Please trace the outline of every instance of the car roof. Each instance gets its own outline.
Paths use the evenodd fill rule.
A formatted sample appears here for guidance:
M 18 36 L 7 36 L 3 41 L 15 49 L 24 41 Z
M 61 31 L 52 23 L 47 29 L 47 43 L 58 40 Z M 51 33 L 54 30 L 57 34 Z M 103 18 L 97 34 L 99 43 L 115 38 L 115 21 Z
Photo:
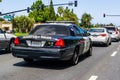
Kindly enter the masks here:
M 105 28 L 89 28 L 92 29 L 107 29 Z
M 38 24 L 35 26 L 40 25 L 59 25 L 66 26 L 75 25 L 75 21 L 45 21 L 47 22 L 40 24 Z
M 115 26 L 105 26 L 105 28 L 118 28 Z
M 64 23 L 44 23 L 39 25 L 62 25 L 65 26 L 74 25 L 76 24 Z

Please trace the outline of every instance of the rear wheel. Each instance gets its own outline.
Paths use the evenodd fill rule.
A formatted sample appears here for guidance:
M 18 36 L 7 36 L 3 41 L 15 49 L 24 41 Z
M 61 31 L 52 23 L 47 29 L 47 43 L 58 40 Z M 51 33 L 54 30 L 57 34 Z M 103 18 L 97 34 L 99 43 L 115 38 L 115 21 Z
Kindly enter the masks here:
M 25 58 L 23 58 L 25 62 L 31 63 L 32 61 L 33 63 L 33 59 Z
M 78 64 L 79 60 L 79 58 L 78 51 L 79 53 L 78 48 L 76 48 L 74 52 L 74 54 L 71 59 L 70 61 L 72 65 L 74 65 Z

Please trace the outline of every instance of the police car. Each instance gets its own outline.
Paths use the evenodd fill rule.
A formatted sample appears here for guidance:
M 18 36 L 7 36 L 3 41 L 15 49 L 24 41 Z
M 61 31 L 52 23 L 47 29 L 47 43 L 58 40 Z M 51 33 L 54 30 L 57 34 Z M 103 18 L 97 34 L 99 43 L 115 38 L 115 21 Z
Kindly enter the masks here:
M 91 56 L 92 54 L 92 44 L 90 39 L 88 33 L 86 33 L 79 27 L 74 24 L 70 23 L 43 23 L 45 24 L 38 25 L 32 29 L 28 36 L 19 37 L 15 38 L 14 43 L 14 47 L 13 45 L 12 52 L 13 56 L 24 59 L 24 61 L 28 62 L 32 62 L 37 59 L 50 60 L 61 60 L 68 61 L 74 65 L 78 64 L 79 60 L 79 56 L 85 53 L 87 56 Z

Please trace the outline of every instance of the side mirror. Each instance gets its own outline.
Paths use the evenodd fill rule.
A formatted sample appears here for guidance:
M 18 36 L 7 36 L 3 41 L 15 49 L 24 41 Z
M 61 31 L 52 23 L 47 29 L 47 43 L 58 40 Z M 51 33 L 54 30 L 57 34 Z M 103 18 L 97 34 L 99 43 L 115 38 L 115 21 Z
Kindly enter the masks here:
M 87 36 L 90 36 L 92 34 L 88 33 L 87 32 Z

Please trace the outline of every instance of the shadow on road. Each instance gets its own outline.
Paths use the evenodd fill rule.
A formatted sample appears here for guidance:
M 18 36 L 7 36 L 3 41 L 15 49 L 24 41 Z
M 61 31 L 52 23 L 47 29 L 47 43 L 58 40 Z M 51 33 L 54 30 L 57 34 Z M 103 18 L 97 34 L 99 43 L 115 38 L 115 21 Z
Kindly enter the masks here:
M 71 66 L 70 64 L 69 64 L 65 61 L 66 62 L 62 61 L 49 61 L 43 60 L 45 61 L 41 60 L 38 60 L 40 61 L 35 61 L 30 63 L 24 62 L 26 61 L 19 62 L 14 64 L 14 66 L 25 67 L 38 68 L 51 69 L 59 70 L 67 68 Z
M 45 60 L 39 60 L 37 61 L 33 61 L 35 62 L 28 63 L 24 61 L 23 61 L 13 64 L 15 66 L 21 67 L 25 67 L 38 68 L 48 69 L 59 70 L 68 68 L 74 66 L 72 65 L 67 61 L 57 61 L 49 60 L 51 61 Z M 86 60 L 86 56 L 85 55 L 81 55 L 83 56 L 80 56 L 79 63 L 78 64 L 80 64 L 80 62 L 84 60 L 85 58 Z M 77 66 L 76 64 L 75 66 Z
M 6 54 L 10 54 L 9 53 L 3 50 L 0 50 L 0 55 Z

